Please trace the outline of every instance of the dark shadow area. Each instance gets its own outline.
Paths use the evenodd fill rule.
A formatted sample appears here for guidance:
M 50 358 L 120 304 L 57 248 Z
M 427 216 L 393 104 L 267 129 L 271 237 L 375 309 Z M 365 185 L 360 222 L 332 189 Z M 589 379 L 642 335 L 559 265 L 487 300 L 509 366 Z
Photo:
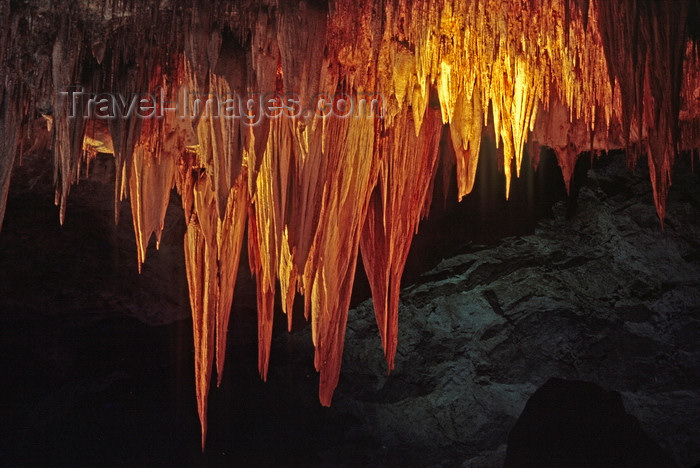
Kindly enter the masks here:
M 508 447 L 504 467 L 570 466 L 605 467 L 613 466 L 662 467 L 677 466 L 666 452 L 645 434 L 641 428 L 638 420 L 626 412 L 620 395 L 616 392 L 609 392 L 597 385 L 589 382 L 554 379 L 550 379 L 531 396 L 508 438 Z

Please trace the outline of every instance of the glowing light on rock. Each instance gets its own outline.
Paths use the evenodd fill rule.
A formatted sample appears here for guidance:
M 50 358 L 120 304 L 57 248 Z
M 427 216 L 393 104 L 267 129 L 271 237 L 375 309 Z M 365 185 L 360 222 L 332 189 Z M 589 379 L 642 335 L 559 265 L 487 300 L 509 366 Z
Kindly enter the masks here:
M 4 212 L 12 168 L 37 120 L 44 118 L 53 137 L 56 202 L 63 223 L 70 186 L 80 179 L 83 163 L 98 152 L 111 151 L 115 158 L 115 220 L 121 200 L 130 198 L 140 269 L 152 234 L 159 241 L 171 188 L 175 186 L 181 196 L 187 227 L 184 243 L 194 334 L 196 385 L 203 446 L 206 439 L 207 397 L 214 367 L 221 383 L 230 309 L 246 226 L 249 263 L 256 280 L 260 375 L 267 377 L 276 287 L 291 330 L 295 294 L 304 294 L 306 316 L 311 323 L 321 404 L 330 405 L 338 380 L 350 297 L 360 247 L 374 300 L 376 317 L 389 370 L 393 368 L 397 340 L 399 295 L 402 272 L 419 219 L 427 213 L 439 157 L 456 172 L 459 199 L 473 189 L 483 132 L 494 132 L 508 197 L 511 178 L 519 176 L 526 144 L 554 148 L 568 189 L 579 153 L 626 148 L 630 164 L 646 155 L 658 214 L 663 223 L 673 161 L 679 151 L 700 149 L 700 76 L 696 38 L 685 33 L 689 15 L 699 15 L 690 1 L 608 0 L 401 0 L 383 4 L 384 10 L 368 0 L 334 0 L 325 5 L 289 0 L 262 5 L 220 1 L 206 8 L 172 2 L 104 2 L 101 8 L 63 7 L 57 2 L 0 3 L 0 223 Z M 131 115 L 102 122 L 71 116 L 73 102 L 60 93 L 69 85 L 116 90 L 126 96 L 162 88 L 169 104 L 201 98 L 202 115 L 169 113 L 155 120 Z M 209 97 L 271 93 L 295 92 L 305 114 L 253 121 L 255 116 L 227 120 L 206 106 Z M 310 104 L 318 92 L 356 102 L 366 93 L 381 95 L 382 118 L 317 116 Z M 23 54 L 23 46 L 36 43 L 43 27 L 56 32 L 48 53 Z M 440 155 L 442 127 L 447 124 L 454 154 Z M 78 113 L 90 112 L 88 99 L 77 100 Z M 27 69 L 36 70 L 31 79 L 25 78 Z

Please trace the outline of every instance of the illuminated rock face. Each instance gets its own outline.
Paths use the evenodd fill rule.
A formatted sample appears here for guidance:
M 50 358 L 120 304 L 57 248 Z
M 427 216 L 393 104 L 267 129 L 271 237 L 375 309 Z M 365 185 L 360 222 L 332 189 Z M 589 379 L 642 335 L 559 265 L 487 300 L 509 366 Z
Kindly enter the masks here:
M 689 30 L 700 14 L 696 3 L 681 0 L 661 5 L 651 0 L 547 0 L 397 1 L 380 6 L 368 1 L 340 0 L 324 4 L 284 1 L 264 5 L 219 2 L 199 5 L 48 2 L 0 3 L 0 140 L 0 223 L 13 167 L 24 151 L 43 151 L 52 143 L 57 204 L 63 222 L 69 190 L 98 151 L 115 154 L 115 204 L 130 197 L 140 267 L 152 233 L 159 241 L 171 188 L 179 191 L 187 224 L 185 255 L 194 329 L 197 392 L 203 445 L 206 437 L 206 402 L 214 361 L 219 381 L 223 371 L 228 321 L 245 229 L 250 265 L 257 281 L 260 375 L 266 378 L 277 284 L 291 325 L 295 293 L 304 294 L 305 315 L 311 322 L 321 404 L 330 405 L 339 374 L 348 309 L 359 250 L 371 285 L 377 321 L 387 362 L 391 370 L 397 345 L 399 287 L 403 268 L 418 221 L 428 213 L 444 125 L 453 148 L 441 163 L 456 170 L 459 198 L 473 188 L 482 133 L 494 133 L 508 196 L 511 177 L 519 174 L 526 143 L 554 148 L 568 188 L 578 154 L 626 147 L 630 166 L 642 155 L 648 160 L 657 213 L 663 224 L 671 170 L 677 152 L 700 149 L 700 79 L 697 33 Z M 228 96 L 260 97 L 270 93 L 294 93 L 297 99 L 286 109 L 271 110 L 258 100 L 248 109 L 243 101 L 233 119 L 228 108 L 215 106 Z M 319 92 L 335 98 L 332 115 L 323 117 L 311 107 Z M 101 106 L 99 92 L 119 96 Z M 80 85 L 89 95 L 65 92 Z M 348 117 L 342 103 L 356 105 Z M 197 115 L 196 97 L 206 112 Z

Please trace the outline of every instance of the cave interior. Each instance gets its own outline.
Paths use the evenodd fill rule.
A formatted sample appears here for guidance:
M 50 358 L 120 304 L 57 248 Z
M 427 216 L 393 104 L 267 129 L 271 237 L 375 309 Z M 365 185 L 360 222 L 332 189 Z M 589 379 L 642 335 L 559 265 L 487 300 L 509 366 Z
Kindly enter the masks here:
M 692 466 L 700 461 L 700 163 L 700 4 L 694 0 L 340 0 L 190 1 L 77 0 L 0 0 L 0 321 L 4 397 L 0 461 L 3 465 L 154 466 Z

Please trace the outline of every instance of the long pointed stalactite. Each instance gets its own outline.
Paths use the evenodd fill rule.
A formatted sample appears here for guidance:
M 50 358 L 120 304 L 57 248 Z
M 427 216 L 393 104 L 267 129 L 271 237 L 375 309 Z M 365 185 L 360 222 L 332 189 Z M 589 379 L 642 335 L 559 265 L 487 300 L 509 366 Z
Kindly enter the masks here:
M 440 114 L 437 109 L 428 108 L 419 134 L 415 135 L 412 113 L 405 109 L 397 116 L 395 124 L 379 142 L 382 153 L 379 157 L 379 180 L 374 190 L 360 241 L 363 262 L 372 290 L 377 322 L 389 369 L 393 369 L 398 335 L 398 309 L 401 278 L 411 244 L 411 240 L 418 227 L 419 221 L 429 203 L 431 182 L 437 168 L 441 130 Z
M 256 280 L 260 374 L 265 379 L 269 363 L 275 301 L 280 302 L 291 330 L 295 294 L 304 294 L 305 316 L 311 323 L 321 404 L 329 406 L 339 377 L 347 316 L 359 252 L 371 286 L 378 327 L 389 370 L 393 368 L 397 344 L 400 279 L 419 220 L 429 212 L 435 177 L 456 176 L 459 199 L 474 187 L 482 134 L 494 135 L 508 198 L 511 179 L 519 176 L 526 149 L 536 164 L 539 146 L 554 148 L 568 190 L 579 154 L 626 148 L 629 165 L 646 156 L 659 220 L 663 223 L 674 160 L 682 150 L 694 156 L 700 148 L 700 70 L 697 27 L 700 9 L 692 0 L 659 3 L 652 0 L 397 0 L 378 2 L 363 0 L 236 2 L 137 2 L 118 0 L 90 3 L 3 0 L 0 9 L 0 224 L 4 213 L 12 168 L 25 151 L 53 151 L 58 219 L 63 223 L 70 186 L 80 180 L 97 151 L 115 155 L 115 221 L 121 200 L 130 198 L 140 269 L 152 234 L 159 244 L 171 188 L 179 192 L 187 225 L 184 247 L 193 323 L 197 396 L 203 447 L 206 439 L 207 396 L 214 369 L 221 384 L 233 292 L 245 236 L 250 265 Z M 118 93 L 119 97 L 100 107 L 98 93 Z M 229 96 L 233 108 L 219 106 Z

